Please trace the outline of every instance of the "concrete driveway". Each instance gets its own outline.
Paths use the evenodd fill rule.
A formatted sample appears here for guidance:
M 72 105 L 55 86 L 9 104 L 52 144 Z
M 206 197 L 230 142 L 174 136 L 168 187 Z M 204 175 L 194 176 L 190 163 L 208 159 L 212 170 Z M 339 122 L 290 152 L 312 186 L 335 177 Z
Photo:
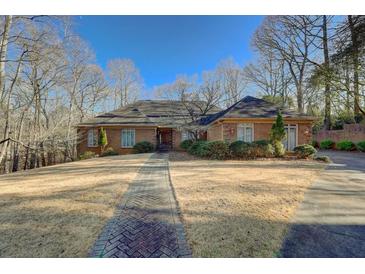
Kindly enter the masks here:
M 333 161 L 307 192 L 303 202 L 300 206 L 295 217 L 290 231 L 282 247 L 281 252 L 281 257 L 365 257 L 365 153 L 353 152 L 322 151 L 318 154 L 329 156 Z

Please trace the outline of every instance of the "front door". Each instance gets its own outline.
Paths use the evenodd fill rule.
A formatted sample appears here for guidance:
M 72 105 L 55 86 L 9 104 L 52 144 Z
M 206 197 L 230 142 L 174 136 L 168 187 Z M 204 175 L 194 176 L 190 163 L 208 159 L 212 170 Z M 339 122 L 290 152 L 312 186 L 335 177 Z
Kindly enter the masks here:
M 157 134 L 157 139 L 159 147 L 160 148 L 168 149 L 172 149 L 172 129 L 158 129 Z

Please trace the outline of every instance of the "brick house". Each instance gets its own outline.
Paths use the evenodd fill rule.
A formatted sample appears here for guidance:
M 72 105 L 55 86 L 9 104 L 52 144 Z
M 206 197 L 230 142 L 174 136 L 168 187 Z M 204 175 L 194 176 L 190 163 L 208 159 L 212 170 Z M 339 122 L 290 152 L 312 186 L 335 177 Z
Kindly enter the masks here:
M 187 139 L 191 136 L 186 126 L 191 122 L 190 114 L 192 110 L 187 108 L 185 104 L 179 101 L 157 100 L 141 100 L 111 112 L 102 114 L 78 124 L 77 129 L 79 139 L 77 149 L 79 154 L 89 150 L 100 154 L 100 146 L 98 146 L 98 134 L 101 127 L 106 130 L 108 141 L 107 147 L 111 147 L 120 154 L 132 153 L 134 144 L 143 141 L 148 141 L 161 149 L 178 149 L 181 141 Z M 250 142 L 269 138 L 270 130 L 278 112 L 278 108 L 274 104 L 251 96 L 247 96 L 228 108 L 223 110 L 216 107 L 211 108 L 204 117 L 200 117 L 198 125 L 201 131 L 200 138 L 210 141 L 215 140 L 231 141 L 240 140 Z M 291 110 L 282 109 L 281 112 L 286 124 L 287 138 L 284 142 L 285 147 L 289 150 L 300 144 L 311 143 L 312 125 L 314 118 Z M 195 112 L 200 111 L 197 106 Z

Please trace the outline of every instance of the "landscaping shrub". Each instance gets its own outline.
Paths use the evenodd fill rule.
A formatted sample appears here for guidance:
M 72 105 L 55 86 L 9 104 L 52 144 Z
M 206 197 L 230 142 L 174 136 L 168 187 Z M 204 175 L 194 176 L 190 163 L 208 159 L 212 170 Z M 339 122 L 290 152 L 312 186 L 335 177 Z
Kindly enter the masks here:
M 341 141 L 336 144 L 336 148 L 340 150 L 351 151 L 356 149 L 356 145 L 351 141 L 347 140 L 343 140 Z
M 201 157 L 205 157 L 206 155 L 205 156 L 206 151 L 206 147 L 207 141 L 204 141 L 200 140 L 195 142 L 189 147 L 188 152 L 193 155 Z
M 85 151 L 87 152 L 82 153 L 79 155 L 79 159 L 82 160 L 93 158 L 96 156 L 94 152 L 90 151 Z
M 141 141 L 143 142 L 136 143 L 133 148 L 133 149 L 135 153 L 146 153 L 153 152 L 154 150 L 154 145 L 151 143 L 147 141 Z
M 313 159 L 315 160 L 324 162 L 329 163 L 331 162 L 330 158 L 327 156 L 317 156 Z
M 193 143 L 193 140 L 185 140 L 180 143 L 180 148 L 181 148 L 186 151 L 188 150 Z
M 263 157 L 272 157 L 274 154 L 274 149 L 270 142 L 266 140 L 257 140 L 259 141 L 254 141 L 251 145 L 251 157 L 255 158 L 258 157 L 262 158 Z
M 308 144 L 303 144 L 305 145 L 300 145 L 294 148 L 294 151 L 298 158 L 306 159 L 307 158 L 313 158 L 315 154 L 317 151 L 313 146 Z
M 230 144 L 229 148 L 231 155 L 235 158 L 249 158 L 250 156 L 250 144 L 243 141 L 235 141 Z
M 283 157 L 285 153 L 285 149 L 283 144 L 282 143 L 282 142 L 286 136 L 285 128 L 284 126 L 284 122 L 281 114 L 280 111 L 277 115 L 276 121 L 275 122 L 272 126 L 270 133 L 270 139 L 274 149 L 274 155 L 277 157 Z
M 365 152 L 365 141 L 361 141 L 357 143 L 357 149 L 360 151 Z
M 113 156 L 118 155 L 118 152 L 114 151 L 113 148 L 110 147 L 108 148 L 102 153 L 101 154 L 100 156 L 102 157 L 109 156 Z
M 320 142 L 320 148 L 323 149 L 330 149 L 334 148 L 335 144 L 332 140 L 328 139 L 326 139 Z
M 227 159 L 229 155 L 229 147 L 227 143 L 222 141 L 210 141 L 212 142 L 208 142 L 206 146 L 207 151 L 207 155 L 205 155 L 211 159 L 215 159 L 220 160 Z
M 196 156 L 204 158 L 204 157 L 208 157 L 209 153 L 208 146 L 208 142 L 206 141 L 200 141 L 196 151 Z
M 266 146 L 265 145 L 271 144 L 270 141 L 262 139 L 263 140 L 258 140 L 251 142 L 258 145 Z
M 318 141 L 314 140 L 312 140 L 312 146 L 315 148 L 319 148 L 319 144 Z
M 99 138 L 99 144 L 101 147 L 101 151 L 103 155 L 104 151 L 104 150 L 106 146 L 108 143 L 106 132 L 106 130 L 102 128 L 100 129 Z
M 285 154 L 285 148 L 281 141 L 277 140 L 274 140 L 272 143 L 273 148 L 274 152 L 274 155 L 277 157 L 283 157 Z
M 274 153 L 274 151 L 273 147 L 268 141 L 264 140 L 259 140 L 251 143 L 247 143 L 242 141 L 238 141 L 232 142 L 230 146 L 229 147 L 231 155 L 235 158 L 247 159 L 256 158 L 273 157 Z

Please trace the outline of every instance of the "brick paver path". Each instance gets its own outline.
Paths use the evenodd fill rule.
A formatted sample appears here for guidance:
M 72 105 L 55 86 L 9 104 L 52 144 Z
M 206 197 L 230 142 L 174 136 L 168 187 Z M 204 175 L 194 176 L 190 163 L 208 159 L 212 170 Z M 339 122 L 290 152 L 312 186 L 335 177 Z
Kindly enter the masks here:
M 166 154 L 154 154 L 141 168 L 135 179 L 129 187 L 116 211 L 114 217 L 108 222 L 92 249 L 89 255 L 92 257 L 111 257 L 115 258 L 130 257 L 190 257 L 190 251 L 185 240 L 183 226 L 179 217 L 176 202 L 170 181 L 167 156 Z

